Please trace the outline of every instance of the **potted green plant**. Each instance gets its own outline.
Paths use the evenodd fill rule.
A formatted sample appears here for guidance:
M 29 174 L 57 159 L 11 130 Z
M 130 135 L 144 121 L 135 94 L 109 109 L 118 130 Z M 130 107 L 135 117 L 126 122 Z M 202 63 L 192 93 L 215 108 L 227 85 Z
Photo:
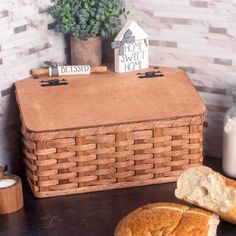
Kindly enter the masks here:
M 128 13 L 125 9 L 123 0 L 52 0 L 53 4 L 49 7 L 48 12 L 55 20 L 55 31 L 70 35 L 71 41 L 71 64 L 89 64 L 93 66 L 97 66 L 101 64 L 102 50 L 102 37 L 111 37 L 116 34 L 119 21 L 121 16 L 126 17 Z

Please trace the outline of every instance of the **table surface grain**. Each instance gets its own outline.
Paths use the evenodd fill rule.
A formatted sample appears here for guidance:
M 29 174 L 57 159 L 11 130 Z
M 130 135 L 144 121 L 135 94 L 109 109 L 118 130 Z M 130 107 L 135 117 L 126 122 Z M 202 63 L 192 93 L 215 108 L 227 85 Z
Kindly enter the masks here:
M 145 204 L 163 201 L 168 202 L 168 201 L 182 203 L 184 203 L 174 197 L 174 191 L 177 183 L 172 183 L 125 189 L 82 194 L 44 199 L 38 199 L 34 198 L 29 188 L 28 184 L 24 180 L 24 199 L 25 203 L 24 208 L 17 212 L 8 215 L 0 216 L 0 235 L 4 236 L 39 235 L 49 236 L 58 235 L 66 235 L 71 236 L 75 235 L 82 236 L 112 236 L 116 225 L 120 219 L 133 210 Z M 236 235 L 236 226 L 220 221 L 221 222 L 218 228 L 217 236 L 232 236 Z M 205 164 L 221 172 L 221 160 L 216 158 L 205 158 Z

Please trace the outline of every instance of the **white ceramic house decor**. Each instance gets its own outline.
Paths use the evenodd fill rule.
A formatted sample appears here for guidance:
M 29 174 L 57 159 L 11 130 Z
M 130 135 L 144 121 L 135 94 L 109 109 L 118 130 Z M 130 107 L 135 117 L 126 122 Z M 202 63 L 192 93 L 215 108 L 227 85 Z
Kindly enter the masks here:
M 116 50 L 114 54 L 115 58 L 115 72 L 121 73 L 143 69 L 149 68 L 149 58 L 148 47 L 149 45 L 148 36 L 136 22 L 130 19 L 119 33 L 112 44 L 112 48 Z

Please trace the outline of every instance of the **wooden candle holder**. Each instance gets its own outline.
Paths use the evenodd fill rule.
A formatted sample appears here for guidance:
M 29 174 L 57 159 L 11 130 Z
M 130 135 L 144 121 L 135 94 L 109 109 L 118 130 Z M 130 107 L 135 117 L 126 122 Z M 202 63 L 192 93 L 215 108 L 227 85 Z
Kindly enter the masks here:
M 0 166 L 0 181 L 5 180 L 15 180 L 15 183 L 10 186 L 6 187 L 0 187 L 0 215 L 7 214 L 17 211 L 22 208 L 24 204 L 23 201 L 22 185 L 20 177 L 13 175 L 4 175 L 2 166 L 1 168 Z

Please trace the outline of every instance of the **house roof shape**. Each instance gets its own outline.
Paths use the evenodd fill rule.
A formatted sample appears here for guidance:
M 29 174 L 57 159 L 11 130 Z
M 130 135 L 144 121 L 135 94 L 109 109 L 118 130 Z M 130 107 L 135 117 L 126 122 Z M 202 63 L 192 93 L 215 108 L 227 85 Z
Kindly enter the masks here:
M 148 36 L 140 26 L 133 20 L 129 20 L 124 26 L 120 32 L 118 34 L 115 39 L 115 41 L 121 41 L 123 39 L 124 35 L 128 29 L 130 29 L 135 37 L 135 40 L 147 39 L 148 37 Z

